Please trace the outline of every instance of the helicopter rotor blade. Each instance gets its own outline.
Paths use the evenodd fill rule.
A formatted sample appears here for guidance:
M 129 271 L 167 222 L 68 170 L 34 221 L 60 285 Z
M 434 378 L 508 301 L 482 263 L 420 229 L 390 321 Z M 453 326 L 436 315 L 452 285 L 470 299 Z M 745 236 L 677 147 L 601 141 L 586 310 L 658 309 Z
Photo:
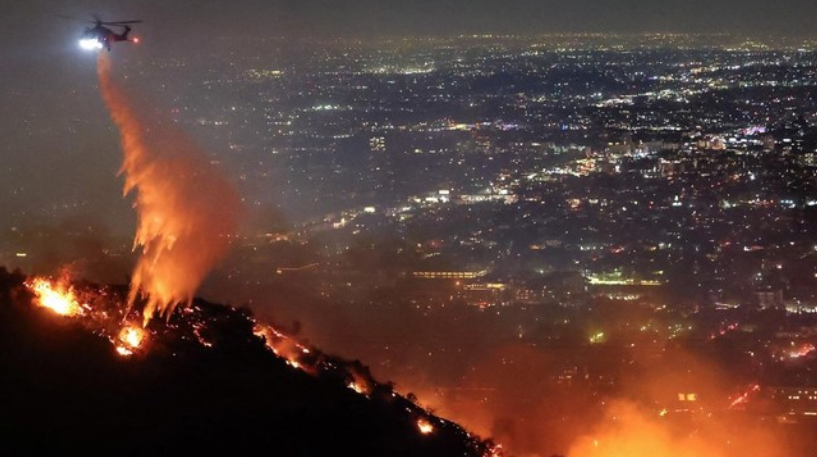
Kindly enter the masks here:
M 128 21 L 124 21 L 106 22 L 102 22 L 99 24 L 106 25 L 111 25 L 113 26 L 131 24 L 141 23 L 144 21 L 138 20 L 132 20 Z
M 64 19 L 69 20 L 85 23 L 96 23 L 96 21 L 92 21 L 87 19 L 82 19 L 71 16 L 59 14 L 56 14 L 56 16 Z
M 64 19 L 93 24 L 101 25 L 120 26 L 124 25 L 142 23 L 142 20 L 109 21 L 102 21 L 100 16 L 97 14 L 91 14 L 93 20 L 83 19 L 71 16 L 60 14 L 55 15 Z

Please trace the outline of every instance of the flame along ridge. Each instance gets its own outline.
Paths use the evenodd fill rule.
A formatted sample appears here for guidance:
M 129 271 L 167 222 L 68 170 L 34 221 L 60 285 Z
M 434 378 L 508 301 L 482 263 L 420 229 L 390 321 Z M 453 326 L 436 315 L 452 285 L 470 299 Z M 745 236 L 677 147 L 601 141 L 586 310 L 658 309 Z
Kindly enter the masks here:
M 172 321 L 152 321 L 146 328 L 141 326 L 140 311 L 127 306 L 127 291 L 114 287 L 78 286 L 64 279 L 57 280 L 43 277 L 33 277 L 23 283 L 32 295 L 34 305 L 64 318 L 73 320 L 89 331 L 111 342 L 114 352 L 125 360 L 139 354 L 147 355 L 154 346 L 161 346 L 163 340 L 169 338 L 206 349 L 211 348 L 218 344 L 218 327 L 238 318 L 240 326 L 251 326 L 252 332 L 247 336 L 258 344 L 262 344 L 266 351 L 293 369 L 312 375 L 336 379 L 342 385 L 365 398 L 378 401 L 399 402 L 415 425 L 415 431 L 421 435 L 432 435 L 440 430 L 454 432 L 467 441 L 477 455 L 501 457 L 504 453 L 501 445 L 494 444 L 468 432 L 455 423 L 436 416 L 421 406 L 396 392 L 392 384 L 377 382 L 366 367 L 358 361 L 350 361 L 326 354 L 295 339 L 270 325 L 262 323 L 245 313 L 232 308 L 208 304 L 206 310 L 198 301 L 180 311 Z

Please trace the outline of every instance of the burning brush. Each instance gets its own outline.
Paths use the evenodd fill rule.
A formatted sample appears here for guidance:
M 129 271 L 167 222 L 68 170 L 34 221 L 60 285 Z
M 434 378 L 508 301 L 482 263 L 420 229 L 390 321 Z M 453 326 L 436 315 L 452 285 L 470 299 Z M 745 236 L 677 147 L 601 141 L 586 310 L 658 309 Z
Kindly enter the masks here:
M 395 392 L 392 385 L 377 382 L 366 367 L 356 360 L 351 362 L 325 353 L 296 340 L 270 325 L 260 323 L 245 313 L 230 308 L 196 303 L 183 309 L 172 322 L 152 322 L 144 328 L 139 321 L 140 309 L 129 309 L 125 304 L 127 299 L 123 289 L 77 285 L 64 278 L 57 280 L 37 276 L 24 282 L 33 297 L 33 304 L 64 318 L 72 320 L 89 331 L 110 341 L 114 352 L 126 360 L 137 355 L 147 358 L 153 348 L 160 348 L 179 343 L 205 351 L 217 349 L 225 328 L 253 328 L 245 337 L 264 345 L 269 353 L 293 369 L 318 377 L 330 379 L 372 401 L 397 405 L 416 425 L 416 433 L 423 436 L 431 436 L 442 430 L 454 432 L 470 442 L 477 455 L 501 455 L 501 447 L 481 441 L 453 423 L 435 416 L 424 408 Z
M 96 334 L 103 336 L 113 344 L 117 353 L 123 356 L 130 356 L 143 347 L 148 337 L 148 332 L 140 327 L 137 323 L 130 321 L 126 318 L 127 312 L 122 311 L 123 307 L 115 299 L 111 300 L 111 291 L 101 290 L 97 293 L 90 291 L 80 290 L 71 284 L 67 278 L 57 280 L 41 277 L 35 277 L 25 282 L 25 286 L 32 292 L 35 298 L 34 303 L 38 306 L 49 310 L 61 316 L 79 321 L 82 325 Z

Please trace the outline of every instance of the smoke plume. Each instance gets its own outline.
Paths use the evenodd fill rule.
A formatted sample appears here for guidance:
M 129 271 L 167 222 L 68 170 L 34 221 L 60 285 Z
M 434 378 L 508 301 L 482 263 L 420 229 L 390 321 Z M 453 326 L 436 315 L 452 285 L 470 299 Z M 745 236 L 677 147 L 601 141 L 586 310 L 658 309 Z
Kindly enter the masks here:
M 140 297 L 146 298 L 143 314 L 145 325 L 155 313 L 168 318 L 178 304 L 190 304 L 198 287 L 212 268 L 227 253 L 231 236 L 236 232 L 240 202 L 237 193 L 209 162 L 205 153 L 170 121 L 155 116 L 148 116 L 110 77 L 110 59 L 101 53 L 98 62 L 98 72 L 102 93 L 113 120 L 120 131 L 124 160 L 120 172 L 125 178 L 124 195 L 135 193 L 134 207 L 138 214 L 138 225 L 134 241 L 134 250 L 142 250 L 132 275 L 129 307 Z

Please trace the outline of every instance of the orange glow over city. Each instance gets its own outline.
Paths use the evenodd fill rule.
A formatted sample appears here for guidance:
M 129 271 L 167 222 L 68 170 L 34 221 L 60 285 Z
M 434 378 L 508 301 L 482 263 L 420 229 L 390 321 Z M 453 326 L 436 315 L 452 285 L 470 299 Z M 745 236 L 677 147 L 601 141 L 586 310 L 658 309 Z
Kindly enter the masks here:
M 700 423 L 693 433 L 680 433 L 674 429 L 663 419 L 650 414 L 632 403 L 621 401 L 613 403 L 607 413 L 606 419 L 591 432 L 576 442 L 567 455 L 574 457 L 615 457 L 638 456 L 663 457 L 726 457 L 740 455 L 779 455 L 780 443 L 766 431 L 747 426 L 739 439 L 732 439 L 728 437 L 726 425 L 716 421 Z

